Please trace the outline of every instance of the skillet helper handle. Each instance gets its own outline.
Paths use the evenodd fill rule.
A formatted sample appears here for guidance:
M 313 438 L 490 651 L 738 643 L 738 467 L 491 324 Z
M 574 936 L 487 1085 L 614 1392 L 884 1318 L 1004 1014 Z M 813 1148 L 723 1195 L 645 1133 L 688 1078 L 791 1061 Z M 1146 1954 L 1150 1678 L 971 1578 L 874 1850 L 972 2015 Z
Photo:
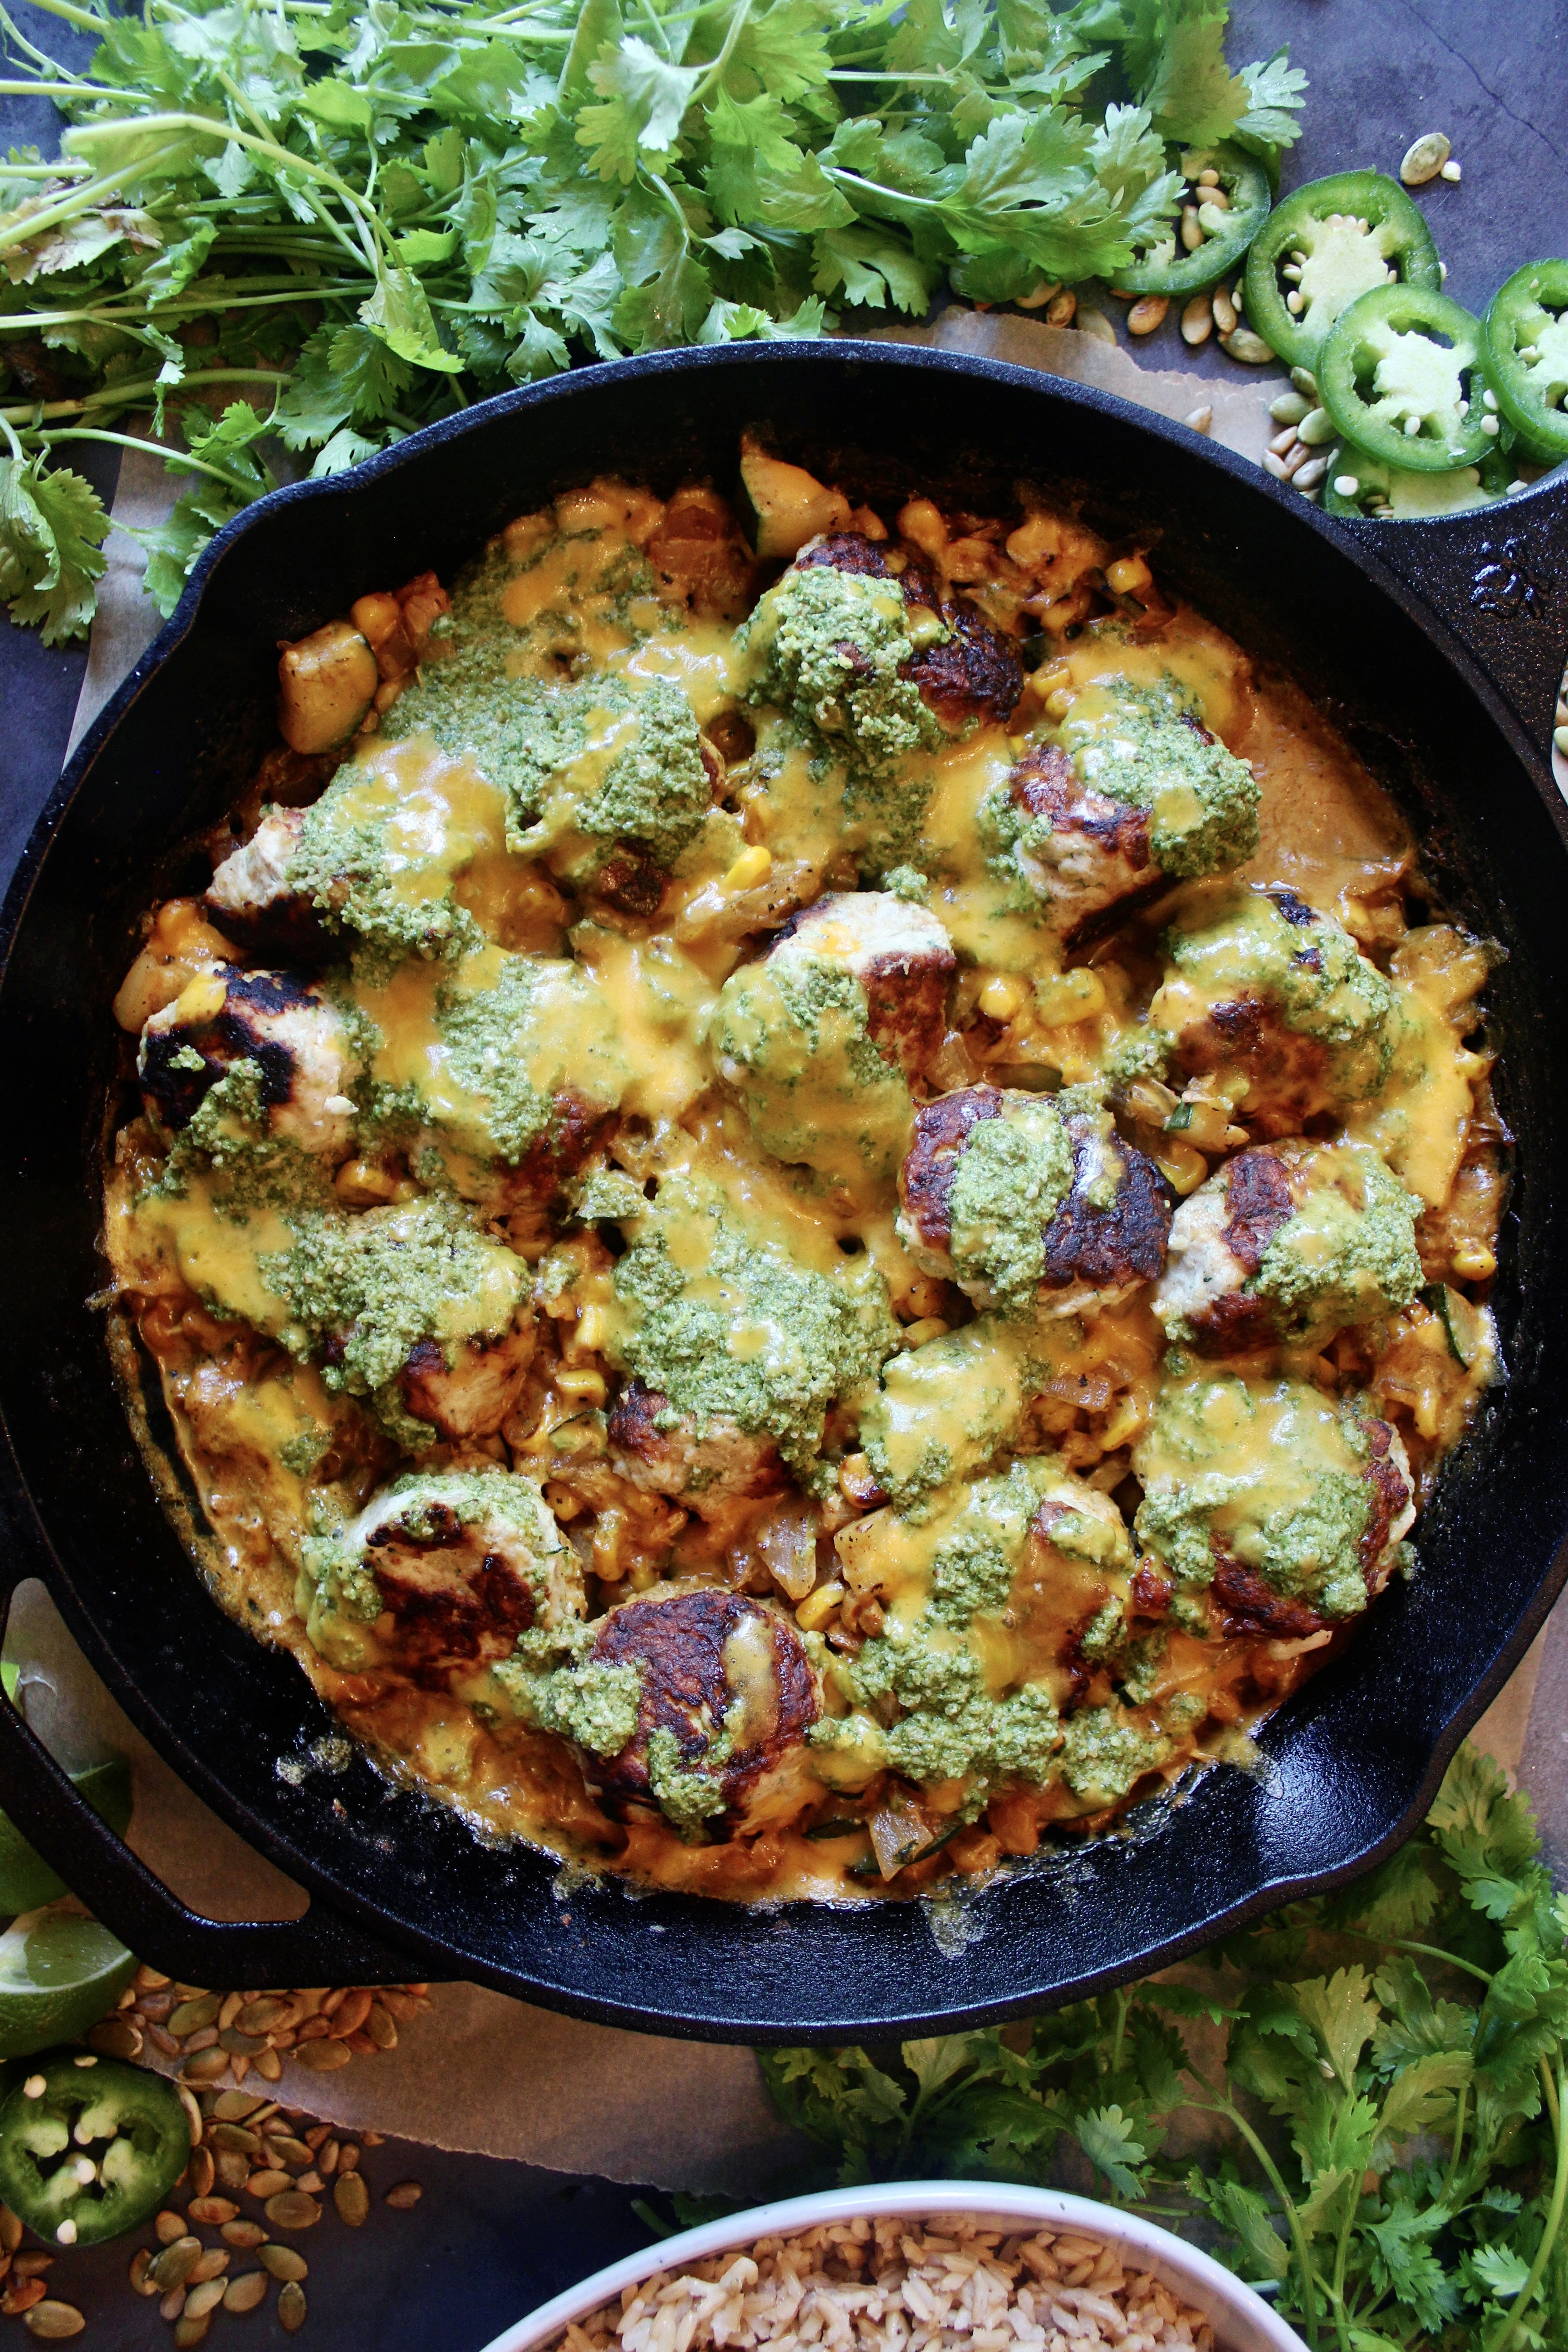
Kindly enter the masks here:
M 1543 761 L 1551 762 L 1554 710 L 1568 657 L 1568 467 L 1514 499 L 1445 516 L 1396 521 L 1340 520 L 1339 525 L 1437 615 L 1510 706 Z
M 427 1976 L 428 1970 L 411 1955 L 399 1954 L 312 1896 L 309 1911 L 298 1920 L 216 1923 L 187 1908 L 130 1850 L 79 1792 L 16 1707 L 0 1696 L 0 1806 L 68 1887 L 90 1886 L 95 1916 L 143 1961 L 179 1981 L 222 1989 L 260 1985 L 322 1985 L 401 1983 Z M 16 1572 L 0 1578 L 0 1607 L 8 1605 Z

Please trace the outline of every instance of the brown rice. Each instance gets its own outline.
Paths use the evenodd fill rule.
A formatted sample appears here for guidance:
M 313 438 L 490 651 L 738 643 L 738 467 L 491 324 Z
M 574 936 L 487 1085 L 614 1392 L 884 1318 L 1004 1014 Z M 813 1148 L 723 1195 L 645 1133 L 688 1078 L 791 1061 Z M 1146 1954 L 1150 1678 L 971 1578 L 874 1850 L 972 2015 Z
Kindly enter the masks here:
M 697 2352 L 819 2346 L 830 2352 L 1087 2352 L 1103 2345 L 1122 2352 L 1214 2352 L 1214 2330 L 1205 2316 L 1145 2272 L 1126 2270 L 1116 2249 L 1072 2231 L 1039 2228 L 1030 2231 L 979 2215 L 943 2215 L 940 2229 L 909 2218 L 858 2218 L 718 2253 L 679 2273 L 658 2273 L 563 2333 L 549 2352 Z

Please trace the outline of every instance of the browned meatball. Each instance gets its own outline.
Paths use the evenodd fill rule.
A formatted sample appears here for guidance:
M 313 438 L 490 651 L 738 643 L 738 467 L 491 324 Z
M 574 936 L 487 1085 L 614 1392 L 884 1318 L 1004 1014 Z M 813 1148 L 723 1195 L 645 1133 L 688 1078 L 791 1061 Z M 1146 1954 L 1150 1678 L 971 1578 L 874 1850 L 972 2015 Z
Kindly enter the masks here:
M 1036 1304 L 1053 1313 L 1087 1312 L 1119 1304 L 1162 1271 L 1172 1212 L 1171 1188 L 1149 1159 L 1118 1137 L 1108 1112 L 1074 1108 L 1064 1114 L 1049 1097 L 977 1086 L 940 1097 L 918 1108 L 911 1147 L 900 1171 L 900 1232 L 923 1271 L 958 1283 L 978 1305 L 1021 1311 Z
M 299 847 L 308 812 L 305 807 L 274 807 L 268 809 L 248 843 L 232 851 L 216 867 L 205 896 L 205 911 L 227 936 L 245 948 L 306 962 L 316 962 L 329 950 L 329 934 L 312 898 L 288 880 L 288 868 Z
M 1014 771 L 1006 787 L 1009 801 L 1029 824 L 1019 838 L 1015 853 L 1019 867 L 1047 910 L 1047 929 L 1064 950 L 1076 950 L 1165 887 L 1166 877 L 1152 859 L 1149 809 L 1112 798 L 1084 784 L 1069 755 L 1056 744 L 1032 751 Z
M 947 630 L 944 640 L 921 646 L 901 673 L 916 683 L 925 703 L 948 730 L 957 731 L 973 719 L 1006 720 L 1022 693 L 1024 672 L 1016 648 L 992 627 L 968 600 L 957 596 L 944 601 L 923 559 L 897 542 L 876 542 L 857 533 L 837 533 L 816 541 L 795 560 L 798 570 L 819 566 L 872 577 L 899 579 L 907 606 L 933 614 Z
M 633 1378 L 617 1400 L 608 1421 L 608 1441 L 618 1469 L 636 1486 L 678 1498 L 702 1516 L 722 1510 L 734 1498 L 759 1497 L 783 1491 L 789 1481 L 776 1446 L 763 1433 L 747 1433 L 727 1418 L 715 1419 L 700 1435 L 692 1417 L 675 1413 L 666 1397 Z
M 827 894 L 788 919 L 769 951 L 769 961 L 796 967 L 816 963 L 848 973 L 865 995 L 867 1033 L 886 1061 L 898 1064 L 908 1077 L 918 1077 L 943 1038 L 948 990 L 957 971 L 957 958 L 942 924 L 929 911 L 884 892 L 862 891 Z
M 594 1664 L 636 1666 L 640 1672 L 637 1731 L 616 1756 L 584 1759 L 591 1783 L 612 1811 L 637 1803 L 656 1803 L 688 1834 L 749 1832 L 788 1821 L 822 1790 L 809 1763 L 804 1738 L 821 1710 L 820 1683 L 795 1627 L 783 1612 L 745 1595 L 700 1586 L 669 1591 L 622 1603 L 601 1620 L 592 1648 Z
M 406 1410 L 416 1419 L 433 1424 L 442 1436 L 458 1442 L 494 1434 L 515 1404 L 535 1352 L 537 1333 L 531 1316 L 524 1316 L 498 1339 L 472 1339 L 455 1349 L 450 1364 L 440 1343 L 427 1338 L 415 1344 L 397 1380 Z
M 360 1066 L 338 1013 L 312 987 L 285 971 L 248 971 L 225 964 L 198 978 L 176 1001 L 147 1020 L 137 1060 L 144 1104 L 153 1120 L 169 1132 L 186 1127 L 207 1093 L 240 1060 L 256 1066 L 260 1106 L 272 1134 L 331 1160 L 342 1160 L 353 1147 L 353 1104 L 346 1092 L 360 1074 Z

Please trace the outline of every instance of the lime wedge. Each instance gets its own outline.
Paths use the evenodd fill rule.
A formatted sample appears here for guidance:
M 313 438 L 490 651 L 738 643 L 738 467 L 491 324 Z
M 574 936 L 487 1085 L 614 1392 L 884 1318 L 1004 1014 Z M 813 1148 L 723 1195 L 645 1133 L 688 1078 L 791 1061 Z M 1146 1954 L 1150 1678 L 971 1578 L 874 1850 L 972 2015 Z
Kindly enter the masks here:
M 54 1912 L 32 1912 L 18 1918 L 0 1938 L 0 2061 L 24 2055 L 54 2043 L 74 2040 L 112 2008 L 136 1969 L 135 1957 L 105 1927 L 90 1918 Z
M 0 1811 L 0 1915 L 16 1915 L 53 1902 L 68 1891 L 63 1882 L 4 1813 Z M 121 1837 L 129 1826 L 132 1809 L 131 1769 L 122 1759 L 115 1759 L 71 1775 L 76 1789 Z

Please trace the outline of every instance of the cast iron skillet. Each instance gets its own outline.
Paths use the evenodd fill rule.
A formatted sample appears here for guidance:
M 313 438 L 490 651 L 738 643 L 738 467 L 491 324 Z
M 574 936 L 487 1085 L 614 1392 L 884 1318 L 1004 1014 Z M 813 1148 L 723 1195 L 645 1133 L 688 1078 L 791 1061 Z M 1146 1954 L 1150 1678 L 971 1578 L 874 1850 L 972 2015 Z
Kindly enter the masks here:
M 1426 1807 L 1450 1752 L 1519 1659 L 1568 1573 L 1568 855 L 1564 814 L 1542 754 L 1568 634 L 1568 511 L 1556 487 L 1446 523 L 1334 528 L 1249 465 L 1110 398 L 1011 368 L 905 348 L 826 343 L 662 354 L 554 380 L 431 428 L 345 479 L 281 490 L 217 539 L 171 622 L 92 729 L 38 824 L 5 910 L 0 1046 L 8 1104 L 0 1178 L 8 1290 L 0 1381 L 14 1537 L 3 1582 L 38 1572 L 107 1685 L 184 1780 L 312 1895 L 301 1922 L 214 1925 L 184 1909 L 81 1804 L 14 1710 L 0 1706 L 3 1804 L 112 1927 L 153 1963 L 199 1984 L 267 1984 L 461 1976 L 602 2021 L 722 2040 L 918 2033 L 1020 2013 L 1150 1969 L 1289 1896 L 1346 1878 L 1389 1851 Z M 100 1121 L 116 1045 L 109 1010 L 149 898 L 205 877 L 181 869 L 179 845 L 226 808 L 269 734 L 276 644 L 344 611 L 353 596 L 433 564 L 446 577 L 506 519 L 604 469 L 668 487 L 692 470 L 730 481 L 740 428 L 767 418 L 790 453 L 831 465 L 837 448 L 879 452 L 910 488 L 955 472 L 1005 491 L 1016 475 L 1087 488 L 1089 518 L 1113 532 L 1158 530 L 1161 572 L 1258 656 L 1280 659 L 1331 707 L 1414 819 L 1428 870 L 1452 903 L 1510 950 L 1490 991 L 1521 1162 L 1499 1297 L 1510 1380 L 1489 1402 L 1418 1529 L 1420 1576 L 1384 1597 L 1350 1650 L 1269 1724 L 1259 1774 L 1216 1769 L 1146 1835 L 1110 1840 L 988 1888 L 940 1937 L 920 1906 L 766 1912 L 598 1885 L 555 1891 L 555 1865 L 521 1849 L 487 1850 L 446 1811 L 382 1780 L 359 1755 L 342 1772 L 279 1773 L 331 1726 L 290 1660 L 254 1643 L 208 1601 L 157 1502 L 112 1386 L 97 1309 Z

